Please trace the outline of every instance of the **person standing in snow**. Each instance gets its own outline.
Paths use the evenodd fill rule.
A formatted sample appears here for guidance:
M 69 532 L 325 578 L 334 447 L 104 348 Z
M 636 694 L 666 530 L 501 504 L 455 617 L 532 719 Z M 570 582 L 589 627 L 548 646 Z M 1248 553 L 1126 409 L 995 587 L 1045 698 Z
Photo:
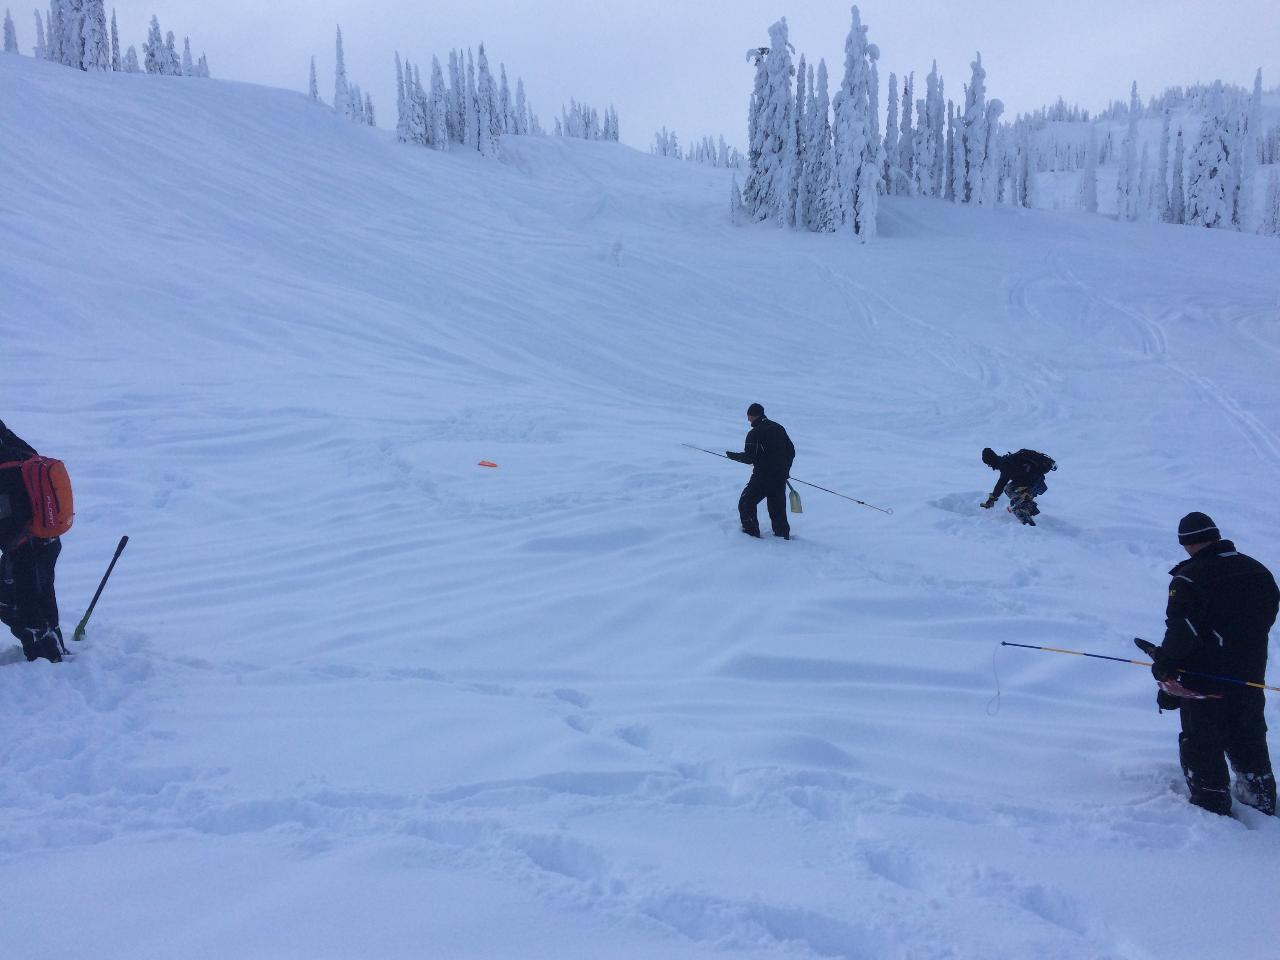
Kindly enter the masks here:
M 1263 564 L 1237 551 L 1232 541 L 1223 539 L 1215 523 L 1205 513 L 1193 512 L 1181 518 L 1177 538 L 1189 556 L 1171 570 L 1164 639 L 1159 646 L 1140 640 L 1137 645 L 1153 658 L 1152 672 L 1160 686 L 1156 699 L 1163 709 L 1180 709 L 1179 756 L 1192 803 L 1219 814 L 1230 814 L 1231 794 L 1227 760 L 1236 773 L 1236 796 L 1244 803 L 1272 816 L 1276 810 L 1276 785 L 1265 736 L 1264 691 L 1260 688 L 1214 681 L 1198 675 L 1179 674 L 1179 669 L 1262 684 L 1265 676 L 1269 632 L 1276 619 L 1280 596 L 1274 577 Z
M 742 452 L 726 451 L 727 458 L 753 466 L 753 472 L 740 497 L 738 507 L 743 532 L 755 537 L 761 536 L 757 511 L 760 500 L 765 500 L 774 536 L 790 540 L 790 529 L 786 509 L 786 485 L 796 450 L 785 429 L 779 424 L 768 419 L 761 404 L 752 402 L 747 411 L 747 418 L 751 425 Z
M 998 471 L 1000 475 L 991 495 L 979 505 L 985 509 L 991 508 L 1007 487 L 1010 503 L 1007 509 L 1025 525 L 1036 525 L 1033 518 L 1040 513 L 1034 499 L 1048 490 L 1044 478 L 1048 472 L 1057 469 L 1054 461 L 1046 455 L 1026 448 L 1000 456 L 990 447 L 985 447 L 981 455 L 982 461 L 992 469 Z
M 30 535 L 31 508 L 18 464 L 38 455 L 37 451 L 11 431 L 0 420 L 0 619 L 20 642 L 27 661 L 43 658 L 58 663 L 64 650 L 54 587 L 54 568 L 62 546 L 59 538 L 41 538 Z

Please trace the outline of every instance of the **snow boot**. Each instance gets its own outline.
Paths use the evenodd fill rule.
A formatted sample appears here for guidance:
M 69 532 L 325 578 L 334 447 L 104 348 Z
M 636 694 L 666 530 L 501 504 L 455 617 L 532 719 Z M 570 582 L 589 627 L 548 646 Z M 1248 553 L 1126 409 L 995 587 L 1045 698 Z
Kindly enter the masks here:
M 29 662 L 39 659 L 45 659 L 55 663 L 61 661 L 62 647 L 60 637 L 55 628 L 49 628 L 38 636 L 35 629 L 28 629 L 30 636 L 21 640 L 24 655 Z
M 1257 774 L 1245 773 L 1237 775 L 1234 792 L 1237 799 L 1242 803 L 1253 808 L 1266 815 L 1274 816 L 1276 808 L 1276 781 L 1273 773 Z

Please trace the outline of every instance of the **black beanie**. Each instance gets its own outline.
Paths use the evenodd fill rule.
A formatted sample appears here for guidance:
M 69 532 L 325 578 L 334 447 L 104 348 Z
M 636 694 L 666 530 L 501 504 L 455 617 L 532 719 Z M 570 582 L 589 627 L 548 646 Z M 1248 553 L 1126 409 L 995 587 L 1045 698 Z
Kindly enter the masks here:
M 1195 511 L 1184 516 L 1179 523 L 1178 530 L 1178 537 L 1179 543 L 1185 545 L 1189 544 L 1208 543 L 1221 539 L 1220 531 L 1209 516 L 1201 512 Z
M 747 410 L 747 415 L 750 416 L 762 417 L 765 415 L 763 406 L 759 403 L 751 403 Z

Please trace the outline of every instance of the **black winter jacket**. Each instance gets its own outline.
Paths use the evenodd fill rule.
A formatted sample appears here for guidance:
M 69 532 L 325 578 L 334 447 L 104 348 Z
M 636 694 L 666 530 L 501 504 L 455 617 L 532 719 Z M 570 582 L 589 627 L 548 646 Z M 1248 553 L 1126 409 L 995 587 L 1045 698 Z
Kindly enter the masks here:
M 1218 540 L 1172 568 L 1166 616 L 1166 630 L 1160 650 L 1166 660 L 1174 667 L 1259 683 L 1264 682 L 1269 631 L 1276 620 L 1280 596 L 1275 579 L 1263 564 L 1237 551 L 1232 540 Z M 1233 685 L 1216 684 L 1198 677 L 1185 676 L 1181 680 L 1188 688 L 1203 692 L 1239 690 Z
M 795 455 L 795 449 L 785 429 L 779 424 L 764 417 L 759 417 L 746 436 L 743 452 L 725 451 L 728 458 L 753 466 L 753 476 L 782 480 L 788 478 Z
M 0 550 L 6 550 L 23 535 L 31 516 L 31 510 L 19 468 L 0 469 Z M 10 430 L 0 420 L 0 463 L 24 461 L 38 454 L 34 449 Z
M 1044 479 L 1045 475 L 1042 470 L 1025 458 L 1013 453 L 1009 453 L 997 458 L 998 465 L 992 469 L 999 469 L 1000 476 L 990 496 L 992 500 L 998 499 L 1003 493 L 1007 485 L 1012 483 L 1015 489 L 1032 485 Z

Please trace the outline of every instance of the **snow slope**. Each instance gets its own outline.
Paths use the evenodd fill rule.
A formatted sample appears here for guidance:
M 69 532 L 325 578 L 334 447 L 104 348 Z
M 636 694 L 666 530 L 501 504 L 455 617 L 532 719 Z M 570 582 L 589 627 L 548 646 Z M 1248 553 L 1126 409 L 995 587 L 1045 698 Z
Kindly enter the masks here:
M 79 509 L 58 570 L 65 621 L 76 622 L 120 534 L 132 539 L 74 662 L 25 665 L 15 644 L 0 652 L 0 925 L 6 957 L 1084 958 L 1267 955 L 1280 932 L 1270 889 L 1280 825 L 1249 810 L 1224 820 L 1187 805 L 1176 760 L 1176 716 L 1156 714 L 1151 678 L 1135 667 L 997 647 L 1002 639 L 1133 656 L 1132 635 L 1158 636 L 1178 516 L 1200 508 L 1273 570 L 1280 566 L 1280 524 L 1270 500 L 1280 462 L 1280 288 L 1274 240 L 1093 217 L 886 199 L 877 243 L 729 225 L 726 175 L 600 143 L 508 137 L 501 163 L 401 146 L 285 92 L 223 82 L 79 73 L 28 58 L 0 57 L 0 328 L 6 348 L 0 414 L 20 435 L 71 465 Z M 788 428 L 800 449 L 795 475 L 896 510 L 890 517 L 807 488 L 792 543 L 744 538 L 734 512 L 744 468 L 679 446 L 738 447 L 753 399 Z M 983 445 L 1042 448 L 1060 460 L 1035 531 L 976 507 L 995 478 L 977 459 Z

